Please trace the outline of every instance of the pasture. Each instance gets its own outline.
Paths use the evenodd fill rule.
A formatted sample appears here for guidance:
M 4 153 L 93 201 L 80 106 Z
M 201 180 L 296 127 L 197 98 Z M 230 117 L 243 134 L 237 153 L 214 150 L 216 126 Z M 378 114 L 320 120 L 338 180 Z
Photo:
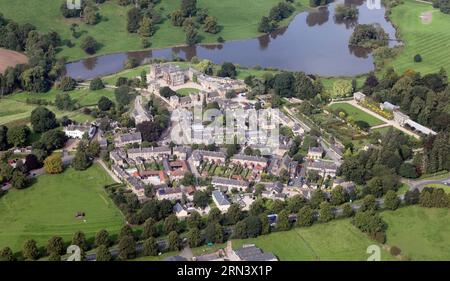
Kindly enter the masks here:
M 11 190 L 4 196 L 0 200 L 0 247 L 10 246 L 14 250 L 20 250 L 25 240 L 32 238 L 36 240 L 39 246 L 45 246 L 48 239 L 55 235 L 62 236 L 68 243 L 76 231 L 80 230 L 85 232 L 87 238 L 93 238 L 96 232 L 103 228 L 113 233 L 117 232 L 123 224 L 124 220 L 122 215 L 103 189 L 104 185 L 113 183 L 113 181 L 100 165 L 95 164 L 86 171 L 76 171 L 71 168 L 58 175 L 43 175 L 38 177 L 36 183 L 24 190 Z M 85 219 L 74 218 L 77 212 L 85 212 Z

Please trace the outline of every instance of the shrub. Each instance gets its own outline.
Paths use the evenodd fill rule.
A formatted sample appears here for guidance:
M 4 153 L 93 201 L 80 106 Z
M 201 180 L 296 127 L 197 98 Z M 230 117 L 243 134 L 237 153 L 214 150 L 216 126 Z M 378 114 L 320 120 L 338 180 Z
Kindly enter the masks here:
M 422 61 L 422 58 L 420 54 L 416 54 L 414 57 L 414 62 L 417 62 L 418 63 Z
M 390 254 L 393 256 L 397 256 L 401 253 L 401 249 L 395 246 L 392 246 L 390 249 Z
M 105 88 L 105 86 L 101 78 L 97 77 L 95 78 L 90 82 L 90 87 L 89 85 L 90 90 L 95 91 L 95 90 L 99 90 Z

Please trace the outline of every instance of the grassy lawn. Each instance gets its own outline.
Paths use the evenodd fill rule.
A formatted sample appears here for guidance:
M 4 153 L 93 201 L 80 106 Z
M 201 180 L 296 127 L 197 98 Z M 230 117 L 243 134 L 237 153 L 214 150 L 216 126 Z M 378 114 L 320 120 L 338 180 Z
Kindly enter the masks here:
M 29 124 L 31 122 L 29 120 L 32 110 L 38 106 L 33 104 L 28 104 L 22 101 L 14 99 L 14 95 L 6 98 L 3 98 L 0 102 L 0 124 L 4 124 L 8 126 L 13 126 L 25 124 Z M 62 116 L 66 116 L 73 120 L 77 122 L 82 123 L 93 120 L 93 118 L 89 115 L 84 114 L 79 111 L 59 111 L 56 107 L 52 106 L 45 106 L 50 110 L 54 112 L 57 118 L 61 118 Z
M 426 187 L 439 188 L 443 189 L 445 193 L 450 193 L 450 186 L 448 186 L 444 184 L 428 184 L 430 185 L 426 185 L 428 186 Z
M 6 97 L 9 99 L 21 102 L 26 102 L 27 98 L 40 99 L 45 100 L 49 102 L 54 102 L 57 94 L 67 93 L 74 100 L 81 106 L 91 106 L 96 105 L 101 96 L 107 97 L 113 101 L 115 101 L 115 97 L 113 89 L 103 89 L 95 91 L 92 91 L 87 88 L 80 89 L 76 89 L 72 91 L 67 92 L 63 92 L 57 89 L 53 88 L 49 92 L 45 93 L 33 93 L 23 92 L 14 94 Z
M 62 92 L 54 88 L 46 93 L 32 93 L 25 92 L 17 93 L 7 96 L 0 100 L 0 124 L 15 125 L 29 123 L 29 118 L 32 110 L 38 106 L 38 105 L 26 103 L 27 98 L 40 99 L 53 103 L 57 94 Z M 81 107 L 91 106 L 95 106 L 100 98 L 103 96 L 107 97 L 113 101 L 115 101 L 115 96 L 113 91 L 109 89 L 104 89 L 96 91 L 91 91 L 88 89 L 77 89 L 73 91 L 67 92 Z M 53 111 L 59 119 L 61 116 L 67 116 L 76 121 L 82 123 L 94 120 L 91 116 L 84 114 L 79 111 L 63 111 L 59 110 L 54 106 L 48 105 L 46 107 Z
M 445 179 L 449 177 L 450 177 L 450 172 L 444 170 L 433 174 L 424 174 L 419 177 L 419 179 L 436 180 Z
M 24 190 L 10 190 L 0 201 L 0 247 L 9 246 L 16 250 L 20 250 L 24 241 L 30 238 L 36 239 L 39 246 L 45 246 L 48 239 L 54 235 L 60 235 L 68 242 L 77 230 L 85 231 L 87 238 L 92 238 L 96 232 L 103 228 L 107 229 L 111 233 L 117 232 L 123 224 L 123 216 L 110 199 L 103 188 L 104 185 L 113 183 L 109 176 L 98 164 L 81 173 L 70 168 L 60 175 L 45 175 L 39 176 L 36 183 Z M 74 215 L 80 211 L 86 213 L 86 222 L 76 219 Z
M 410 188 L 409 185 L 402 183 L 400 187 L 398 188 L 397 193 L 398 194 L 404 194 L 408 191 L 409 191 Z
M 399 27 L 400 37 L 405 42 L 405 47 L 401 54 L 392 61 L 391 65 L 398 71 L 402 72 L 408 69 L 421 72 L 422 74 L 439 71 L 440 67 L 444 67 L 450 73 L 450 58 L 448 50 L 450 43 L 450 16 L 442 13 L 438 9 L 434 9 L 430 4 L 419 3 L 411 0 L 405 0 L 404 3 L 392 9 L 391 19 L 394 24 Z M 432 11 L 432 19 L 430 23 L 424 24 L 420 18 L 421 13 Z M 419 63 L 414 63 L 413 58 L 416 54 L 420 54 L 423 60 Z
M 238 247 L 244 244 L 255 244 L 259 247 L 268 252 L 273 252 L 281 261 L 300 260 L 359 260 L 363 261 L 367 259 L 369 255 L 365 253 L 368 246 L 376 243 L 371 240 L 352 225 L 348 219 L 346 220 L 339 220 L 324 224 L 317 224 L 308 228 L 296 228 L 290 231 L 284 232 L 276 232 L 269 235 L 261 236 L 255 239 L 235 240 L 233 246 Z M 382 250 L 381 256 L 382 260 L 392 260 L 390 255 Z
M 180 89 L 176 91 L 179 95 L 183 96 L 187 96 L 192 93 L 199 93 L 200 91 L 199 89 L 193 88 L 183 88 L 181 89 Z
M 308 228 L 296 228 L 289 231 L 277 232 L 255 238 L 240 240 L 233 240 L 233 249 L 238 248 L 245 244 L 254 244 L 267 252 L 273 252 L 281 261 L 300 260 L 356 260 L 365 261 L 368 256 L 366 252 L 368 246 L 376 243 L 363 234 L 350 223 L 350 219 L 343 219 L 324 224 L 316 224 Z M 387 245 L 401 247 L 402 254 L 408 255 L 413 260 L 450 260 L 450 211 L 446 209 L 431 209 L 411 206 L 392 211 L 382 212 L 382 216 L 389 226 L 387 232 Z M 224 248 L 225 244 L 219 244 L 212 247 L 205 246 L 192 249 L 194 255 L 213 252 L 219 248 Z M 180 252 L 169 252 L 156 257 L 140 257 L 134 260 L 145 261 L 161 260 L 169 256 L 178 255 Z M 397 260 L 386 251 L 382 250 L 380 259 L 389 261 Z
M 384 122 L 377 118 L 357 108 L 350 104 L 346 103 L 337 103 L 330 105 L 330 108 L 334 110 L 337 109 L 344 110 L 348 116 L 352 116 L 353 117 L 355 121 L 363 121 L 367 122 L 370 126 L 374 126 L 384 124 Z
M 394 126 L 384 126 L 386 127 L 377 128 L 372 130 L 373 132 L 377 131 L 381 133 L 381 135 L 385 135 L 390 129 L 393 129 L 398 131 L 398 129 L 393 127 Z
M 126 15 L 131 6 L 125 7 L 118 6 L 117 1 L 108 1 L 98 7 L 103 20 L 94 26 L 87 25 L 76 19 L 65 19 L 60 12 L 61 1 L 53 0 L 19 0 L 15 1 L 5 0 L 0 0 L 0 10 L 7 18 L 11 18 L 22 23 L 28 22 L 37 26 L 39 30 L 46 32 L 52 30 L 57 31 L 63 39 L 69 39 L 76 45 L 71 48 L 64 46 L 59 56 L 67 56 L 71 60 L 87 57 L 80 47 L 81 40 L 89 35 L 94 37 L 102 46 L 97 54 L 136 50 L 142 49 L 140 37 L 136 34 L 129 34 L 126 29 L 127 19 Z M 260 20 L 263 15 L 268 15 L 271 8 L 279 2 L 279 0 L 267 0 L 263 1 L 253 0 L 238 0 L 216 1 L 198 0 L 198 8 L 207 8 L 210 16 L 215 16 L 222 30 L 217 34 L 209 34 L 200 29 L 199 33 L 202 43 L 215 43 L 220 35 L 226 40 L 244 39 L 260 35 L 257 29 Z M 164 0 L 157 4 L 155 8 L 165 20 L 157 26 L 157 30 L 154 36 L 150 37 L 151 48 L 159 48 L 185 44 L 185 34 L 181 28 L 172 26 L 170 20 L 166 19 L 166 15 L 180 8 L 180 0 Z M 80 25 L 79 30 L 82 34 L 78 39 L 71 36 L 70 25 L 75 22 Z M 297 11 L 305 10 L 308 6 L 306 0 L 299 0 L 295 5 Z M 283 21 L 280 25 L 286 25 L 292 17 Z M 19 9 L 16 7 L 24 7 Z
M 387 244 L 398 247 L 402 250 L 402 254 L 406 254 L 413 260 L 450 260 L 450 213 L 449 209 L 422 208 L 417 206 L 411 206 L 392 211 L 383 212 L 382 216 L 389 226 L 387 232 Z

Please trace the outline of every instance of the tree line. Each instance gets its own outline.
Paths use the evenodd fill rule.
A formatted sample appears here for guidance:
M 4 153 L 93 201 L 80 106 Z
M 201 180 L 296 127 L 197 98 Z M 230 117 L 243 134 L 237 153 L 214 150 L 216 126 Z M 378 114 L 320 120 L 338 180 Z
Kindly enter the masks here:
M 422 75 L 418 72 L 408 70 L 399 76 L 393 69 L 388 69 L 379 80 L 373 73 L 366 78 L 362 91 L 373 100 L 380 103 L 386 101 L 400 106 L 401 111 L 407 114 L 413 120 L 436 131 L 448 131 L 450 127 L 450 115 L 447 110 L 449 103 L 448 96 L 450 92 L 448 85 L 448 76 L 445 70 L 441 68 L 439 72 Z

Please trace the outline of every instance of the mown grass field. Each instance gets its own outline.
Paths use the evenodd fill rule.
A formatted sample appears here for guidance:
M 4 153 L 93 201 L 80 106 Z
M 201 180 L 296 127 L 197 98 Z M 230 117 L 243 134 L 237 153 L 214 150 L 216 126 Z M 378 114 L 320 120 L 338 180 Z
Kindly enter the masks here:
M 200 91 L 199 89 L 193 88 L 183 88 L 181 89 L 180 89 L 176 91 L 179 95 L 183 96 L 187 96 L 192 93 L 199 93 Z
M 427 187 L 438 188 L 443 189 L 445 193 L 450 193 L 450 186 L 448 186 L 444 184 L 431 184 L 427 185 Z
M 0 100 L 0 124 L 10 126 L 22 125 L 30 123 L 30 117 L 32 110 L 38 106 L 33 104 L 28 104 L 24 102 L 8 98 L 4 98 Z M 56 107 L 52 106 L 45 106 L 50 110 L 54 112 L 57 118 L 65 116 L 77 122 L 82 123 L 94 120 L 90 115 L 86 115 L 79 111 L 59 111 Z
M 24 190 L 11 190 L 0 199 L 0 247 L 9 246 L 14 250 L 21 250 L 24 240 L 32 238 L 36 240 L 39 246 L 45 246 L 49 238 L 55 235 L 61 235 L 68 243 L 76 231 L 80 230 L 85 232 L 87 238 L 92 238 L 99 229 L 105 228 L 112 233 L 117 233 L 124 221 L 123 216 L 108 196 L 102 186 L 113 183 L 112 179 L 99 165 L 95 164 L 86 171 L 79 172 L 70 168 L 60 175 L 45 175 L 39 176 L 36 183 Z M 85 222 L 75 217 L 76 212 L 86 212 Z
M 363 261 L 367 259 L 369 255 L 366 252 L 368 246 L 376 243 L 370 239 L 351 224 L 349 219 L 339 220 L 324 224 L 317 224 L 307 228 L 296 228 L 290 231 L 282 232 L 277 232 L 254 239 L 237 240 L 233 241 L 233 247 L 239 247 L 244 244 L 254 244 L 259 247 L 268 252 L 273 252 L 281 261 L 291 261 L 300 260 L 304 261 L 325 260 L 358 260 Z M 382 260 L 392 260 L 392 257 L 386 252 L 382 251 L 381 256 Z
M 423 208 L 416 206 L 412 206 L 399 209 L 395 211 L 387 211 L 382 213 L 382 217 L 389 225 L 387 232 L 387 244 L 398 247 L 402 250 L 402 254 L 405 254 L 413 260 L 450 260 L 450 209 Z
M 92 36 L 103 45 L 97 54 L 136 50 L 142 49 L 140 36 L 133 34 L 129 34 L 126 29 L 126 15 L 131 6 L 122 7 L 117 4 L 117 0 L 111 0 L 99 6 L 99 11 L 103 20 L 95 26 L 89 26 L 76 19 L 65 19 L 60 12 L 61 0 L 0 0 L 0 10 L 7 17 L 23 23 L 28 22 L 33 24 L 43 31 L 55 30 L 65 39 L 70 39 L 76 45 L 72 48 L 64 47 L 59 55 L 67 57 L 72 60 L 88 57 L 79 47 L 81 40 L 88 35 Z M 260 20 L 263 15 L 268 15 L 269 11 L 280 0 L 267 0 L 263 1 L 253 0 L 236 0 L 218 1 L 198 0 L 198 8 L 208 8 L 209 14 L 216 17 L 221 28 L 220 34 L 209 34 L 200 30 L 199 34 L 203 43 L 215 43 L 220 35 L 226 40 L 244 39 L 260 35 L 257 29 Z M 159 48 L 185 44 L 185 34 L 182 28 L 172 26 L 170 20 L 165 20 L 158 28 L 154 36 L 150 37 L 151 48 Z M 156 9 L 164 18 L 180 7 L 180 0 L 164 0 L 156 5 Z M 82 36 L 77 39 L 71 36 L 70 25 L 75 22 L 79 24 Z M 306 0 L 298 0 L 295 6 L 298 11 L 305 10 L 308 6 Z M 281 24 L 286 25 L 291 19 L 286 19 Z
M 0 124 L 13 125 L 29 123 L 29 120 L 32 110 L 38 106 L 34 104 L 27 104 L 26 101 L 28 98 L 33 99 L 39 99 L 54 103 L 57 94 L 63 93 L 59 90 L 54 88 L 46 93 L 35 93 L 21 92 L 6 96 L 0 100 Z M 109 89 L 104 89 L 96 91 L 91 91 L 88 89 L 77 89 L 66 93 L 74 100 L 78 103 L 80 107 L 95 106 L 100 98 L 103 96 L 107 97 L 113 101 L 115 101 L 115 96 L 113 90 Z M 53 111 L 58 118 L 66 116 L 75 121 L 82 123 L 93 120 L 94 118 L 79 111 L 81 110 L 69 111 L 58 110 L 55 106 L 49 105 L 46 107 Z
M 363 121 L 367 122 L 370 126 L 374 126 L 383 124 L 384 122 L 377 118 L 357 108 L 350 104 L 346 103 L 336 103 L 329 106 L 333 110 L 338 109 L 343 110 L 346 112 L 347 116 L 351 116 L 354 120 L 355 121 Z
M 439 71 L 441 66 L 450 74 L 450 57 L 449 53 L 450 41 L 450 16 L 442 13 L 438 9 L 434 9 L 431 4 L 420 3 L 410 0 L 405 0 L 404 3 L 392 9 L 392 14 L 389 16 L 391 20 L 399 29 L 399 35 L 405 44 L 404 50 L 390 64 L 397 71 L 402 72 L 408 69 L 421 72 L 423 74 Z M 422 13 L 432 11 L 432 19 L 430 23 L 424 25 L 420 17 Z M 418 63 L 414 62 L 413 58 L 416 54 L 420 54 L 422 58 L 422 62 Z

